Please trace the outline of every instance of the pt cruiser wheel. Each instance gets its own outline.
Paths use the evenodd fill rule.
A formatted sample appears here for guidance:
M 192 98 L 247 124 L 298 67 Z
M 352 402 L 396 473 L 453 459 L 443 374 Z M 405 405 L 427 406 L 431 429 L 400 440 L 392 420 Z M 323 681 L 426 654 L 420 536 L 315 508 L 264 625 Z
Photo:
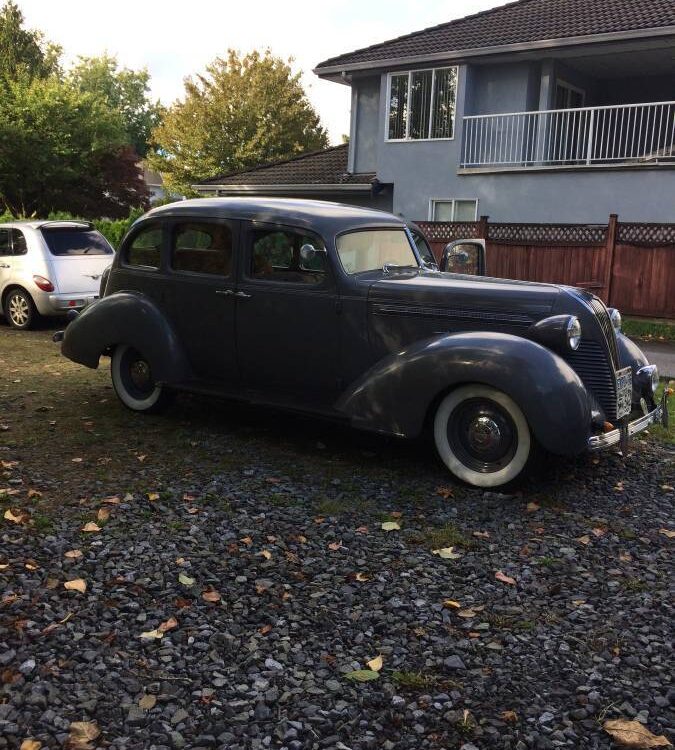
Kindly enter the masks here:
M 5 307 L 4 312 L 7 320 L 12 328 L 23 330 L 30 329 L 36 322 L 38 314 L 33 301 L 30 295 L 22 289 L 15 289 L 10 291 L 5 300 Z
M 162 407 L 166 405 L 167 395 L 163 388 L 155 382 L 149 363 L 140 352 L 128 345 L 124 344 L 116 346 L 111 361 L 111 374 L 113 386 L 117 395 L 126 407 L 134 411 L 143 412 L 159 411 Z
M 532 446 L 532 437 L 526 420 L 520 408 L 508 395 L 492 387 L 481 385 L 466 385 L 458 388 L 443 398 L 436 411 L 433 427 L 435 444 L 441 459 L 452 473 L 460 479 L 472 485 L 489 488 L 506 484 L 520 475 L 528 462 Z

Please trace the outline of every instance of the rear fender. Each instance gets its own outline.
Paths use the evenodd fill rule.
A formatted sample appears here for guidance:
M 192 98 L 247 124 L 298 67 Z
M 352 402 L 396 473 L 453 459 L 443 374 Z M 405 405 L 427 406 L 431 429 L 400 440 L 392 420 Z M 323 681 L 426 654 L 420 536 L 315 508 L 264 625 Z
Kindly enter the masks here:
M 160 383 L 177 383 L 189 379 L 190 369 L 184 350 L 172 327 L 153 301 L 145 295 L 134 292 L 118 292 L 100 299 L 84 309 L 67 327 L 64 333 L 61 353 L 73 361 L 91 368 L 98 368 L 100 356 L 118 344 L 127 344 L 133 346 L 147 358 L 156 381 Z
M 562 358 L 535 342 L 509 334 L 480 332 L 468 332 L 426 339 L 382 360 L 349 387 L 336 404 L 336 408 L 359 427 L 413 438 L 421 433 L 430 408 L 442 394 L 461 384 L 478 383 L 492 386 L 510 395 L 522 410 L 537 440 L 551 453 L 573 455 L 582 452 L 587 446 L 591 423 L 591 399 L 579 377 Z

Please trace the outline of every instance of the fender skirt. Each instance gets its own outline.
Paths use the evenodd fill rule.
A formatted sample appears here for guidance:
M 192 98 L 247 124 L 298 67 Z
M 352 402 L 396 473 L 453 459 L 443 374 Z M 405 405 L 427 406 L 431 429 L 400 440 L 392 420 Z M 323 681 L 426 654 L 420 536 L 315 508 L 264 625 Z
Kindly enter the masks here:
M 123 343 L 133 346 L 147 358 L 157 383 L 178 383 L 189 379 L 190 368 L 184 350 L 171 326 L 152 300 L 143 294 L 132 292 L 118 292 L 99 300 L 84 309 L 65 329 L 61 350 L 62 354 L 73 361 L 91 368 L 98 368 L 100 356 L 115 345 Z
M 414 343 L 409 347 L 380 361 L 350 386 L 337 402 L 336 407 L 356 427 L 408 437 L 420 436 L 430 409 L 444 393 L 461 384 L 478 383 L 492 386 L 510 395 L 522 410 L 537 440 L 550 452 L 563 455 L 577 455 L 586 449 L 591 426 L 591 398 L 579 377 L 563 359 L 548 349 L 532 341 L 511 334 L 480 332 L 470 332 L 441 336 Z

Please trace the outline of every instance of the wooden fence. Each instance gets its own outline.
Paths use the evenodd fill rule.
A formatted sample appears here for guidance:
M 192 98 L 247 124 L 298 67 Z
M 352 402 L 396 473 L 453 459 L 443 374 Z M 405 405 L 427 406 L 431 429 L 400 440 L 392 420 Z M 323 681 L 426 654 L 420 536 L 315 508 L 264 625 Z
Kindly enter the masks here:
M 675 224 L 623 223 L 611 214 L 607 225 L 575 224 L 535 224 L 491 223 L 485 215 L 475 222 L 417 222 L 430 241 L 435 254 L 439 259 L 445 245 L 450 241 L 463 238 L 481 238 L 487 241 L 487 274 L 496 277 L 559 283 L 585 288 L 602 298 L 608 305 L 617 307 L 625 314 L 654 317 L 675 318 Z

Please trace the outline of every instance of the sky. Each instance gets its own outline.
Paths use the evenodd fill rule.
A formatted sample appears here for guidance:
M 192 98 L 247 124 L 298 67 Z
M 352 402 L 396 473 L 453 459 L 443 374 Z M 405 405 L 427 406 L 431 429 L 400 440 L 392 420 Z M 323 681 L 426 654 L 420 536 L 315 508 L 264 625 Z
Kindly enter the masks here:
M 270 47 L 273 53 L 284 58 L 294 57 L 293 69 L 302 72 L 302 81 L 308 96 L 328 130 L 332 144 L 341 143 L 341 135 L 349 132 L 350 90 L 348 86 L 319 79 L 312 71 L 316 64 L 327 58 L 502 4 L 506 0 L 427 0 L 420 2 L 396 0 L 225 0 L 83 0 L 16 0 L 25 16 L 27 27 L 41 29 L 47 38 L 63 47 L 66 65 L 80 56 L 93 56 L 107 52 L 115 55 L 122 66 L 135 69 L 147 67 L 151 75 L 152 95 L 168 105 L 183 96 L 183 82 L 186 77 L 204 70 L 208 63 L 231 47 L 243 52 Z

